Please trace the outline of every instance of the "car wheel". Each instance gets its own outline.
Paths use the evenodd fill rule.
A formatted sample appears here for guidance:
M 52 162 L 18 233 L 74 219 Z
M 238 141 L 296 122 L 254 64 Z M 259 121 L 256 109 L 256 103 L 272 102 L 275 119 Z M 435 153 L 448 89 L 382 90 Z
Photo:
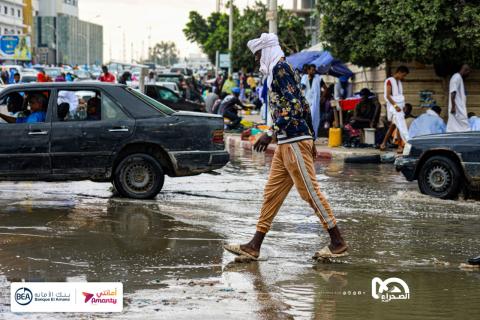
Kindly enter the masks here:
M 420 170 L 418 181 L 420 191 L 424 194 L 443 199 L 454 199 L 458 197 L 464 177 L 457 163 L 447 157 L 441 156 L 435 156 L 428 159 L 424 164 Z
M 113 182 L 116 189 L 122 196 L 137 199 L 150 199 L 155 197 L 162 189 L 164 182 L 164 173 L 160 164 L 155 158 L 147 154 L 139 154 L 127 155 L 118 165 L 115 170 Z

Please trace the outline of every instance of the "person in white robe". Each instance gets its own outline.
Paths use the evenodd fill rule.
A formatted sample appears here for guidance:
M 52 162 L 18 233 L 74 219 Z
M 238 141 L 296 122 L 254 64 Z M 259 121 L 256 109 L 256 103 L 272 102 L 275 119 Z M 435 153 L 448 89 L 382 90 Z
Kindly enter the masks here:
M 480 117 L 476 116 L 476 114 L 472 112 L 468 113 L 469 123 L 471 131 L 480 131 Z
M 405 66 L 399 66 L 393 76 L 386 79 L 384 83 L 384 96 L 387 106 L 387 117 L 392 123 L 380 147 L 381 150 L 385 150 L 387 142 L 395 129 L 397 129 L 403 142 L 406 143 L 409 139 L 407 124 L 406 124 L 404 111 L 405 101 L 402 82 L 409 73 L 409 69 Z M 401 152 L 403 148 L 399 147 L 399 152 Z
M 409 130 L 409 134 L 410 138 L 426 135 L 437 134 L 441 134 L 446 132 L 446 126 L 443 120 L 440 116 L 441 112 L 441 108 L 437 106 L 433 106 L 423 114 L 418 117 L 414 120 L 410 126 Z
M 447 125 L 447 132 L 461 132 L 470 131 L 470 128 L 467 113 L 467 102 L 465 89 L 464 84 L 464 79 L 470 74 L 471 68 L 466 64 L 464 64 L 458 73 L 456 73 L 451 77 L 449 87 L 449 115 Z

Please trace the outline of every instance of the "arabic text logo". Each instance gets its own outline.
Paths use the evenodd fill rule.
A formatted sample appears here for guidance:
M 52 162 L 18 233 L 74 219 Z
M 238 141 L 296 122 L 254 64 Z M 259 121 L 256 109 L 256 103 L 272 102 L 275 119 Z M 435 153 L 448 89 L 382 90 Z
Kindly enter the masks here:
M 384 281 L 377 277 L 372 279 L 372 297 L 375 299 L 381 299 L 382 302 L 388 302 L 392 300 L 406 300 L 410 298 L 410 291 L 408 286 L 405 281 L 399 278 L 393 277 L 394 278 L 389 278 Z
M 84 292 L 81 293 L 85 296 L 85 300 L 84 302 L 86 303 L 95 295 L 90 293 Z
M 82 293 L 85 297 L 85 301 L 83 302 L 87 303 L 89 302 L 92 304 L 116 304 L 117 302 L 117 289 L 113 289 L 115 290 L 106 290 L 93 294 L 86 292 L 82 292 Z
M 19 288 L 15 293 L 15 301 L 20 305 L 27 305 L 32 301 L 33 297 L 32 291 L 27 288 L 23 287 L 21 288 Z

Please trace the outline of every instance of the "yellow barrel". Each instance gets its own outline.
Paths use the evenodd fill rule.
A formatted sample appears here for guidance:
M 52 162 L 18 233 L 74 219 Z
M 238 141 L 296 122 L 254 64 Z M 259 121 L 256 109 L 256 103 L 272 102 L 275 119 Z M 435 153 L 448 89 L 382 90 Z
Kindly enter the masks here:
M 331 147 L 337 147 L 342 145 L 342 132 L 340 128 L 330 128 L 329 131 L 329 139 L 328 146 Z

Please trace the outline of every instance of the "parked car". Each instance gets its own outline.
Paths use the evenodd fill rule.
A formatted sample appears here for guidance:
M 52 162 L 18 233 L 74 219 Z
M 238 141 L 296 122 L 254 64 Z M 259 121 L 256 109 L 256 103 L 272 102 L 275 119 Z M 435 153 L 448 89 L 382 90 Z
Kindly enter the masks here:
M 90 81 L 92 80 L 92 76 L 90 72 L 85 70 L 79 69 L 77 69 L 72 71 L 75 77 L 75 81 Z
M 47 75 L 53 80 L 63 72 L 63 69 L 59 67 L 45 67 L 44 70 Z
M 157 82 L 157 85 L 159 85 L 167 88 L 171 90 L 180 95 L 180 90 L 178 84 L 174 82 Z
M 469 192 L 476 192 L 480 186 L 480 132 L 465 132 L 463 133 L 453 133 L 423 136 L 412 139 L 405 147 L 403 157 L 396 159 L 395 166 L 397 171 L 401 171 L 408 181 L 412 181 L 417 180 L 420 191 L 424 194 L 443 199 L 456 199 L 462 190 Z
M 205 112 L 205 105 L 195 102 L 186 99 L 181 96 L 172 90 L 166 87 L 158 85 L 148 84 L 150 85 L 145 85 L 145 94 L 150 97 L 162 103 L 175 110 L 180 110 L 201 112 Z
M 175 74 L 176 73 L 182 74 L 182 75 L 191 77 L 193 74 L 193 70 L 188 68 L 180 67 L 174 67 L 170 69 L 170 72 Z
M 174 82 L 179 86 L 185 79 L 184 75 L 179 73 L 159 73 L 158 75 L 157 73 L 156 81 L 159 82 Z
M 30 68 L 24 68 L 20 74 L 21 76 L 21 82 L 23 83 L 27 83 L 36 82 L 37 80 L 37 76 L 38 72 L 36 69 Z
M 174 177 L 196 175 L 223 167 L 229 160 L 229 155 L 225 150 L 223 135 L 223 119 L 216 115 L 186 112 L 177 112 L 149 97 L 123 85 L 94 82 L 13 84 L 0 92 L 0 108 L 6 104 L 11 95 L 20 96 L 25 99 L 32 95 L 42 95 L 47 98 L 46 122 L 28 123 L 0 123 L 0 180 L 33 180 L 48 181 L 91 180 L 99 182 L 111 182 L 122 196 L 140 199 L 154 198 L 162 188 L 165 174 Z

